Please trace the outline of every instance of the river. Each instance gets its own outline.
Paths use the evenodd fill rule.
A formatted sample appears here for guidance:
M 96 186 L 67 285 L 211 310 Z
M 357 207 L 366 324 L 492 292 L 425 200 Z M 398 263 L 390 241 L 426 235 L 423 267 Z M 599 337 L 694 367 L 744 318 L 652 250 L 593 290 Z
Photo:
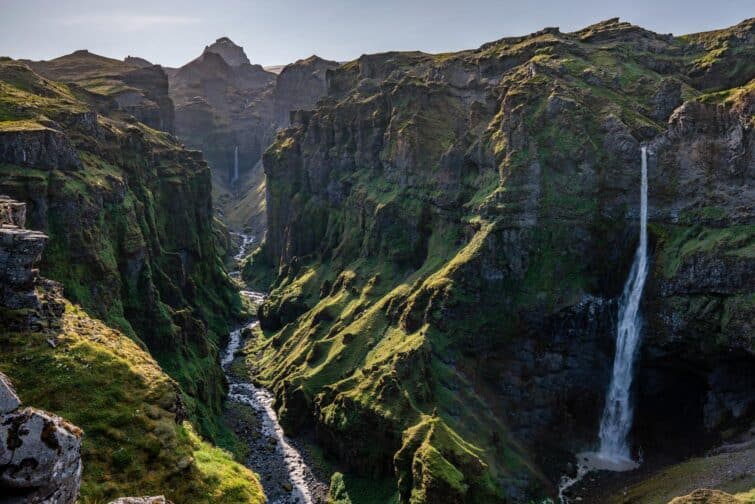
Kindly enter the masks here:
M 317 477 L 306 461 L 302 451 L 287 437 L 278 421 L 272 393 L 264 388 L 254 385 L 249 376 L 239 376 L 234 370 L 233 364 L 245 341 L 242 333 L 248 334 L 244 327 L 254 328 L 260 323 L 256 320 L 252 320 L 244 326 L 234 329 L 229 336 L 228 343 L 221 356 L 221 364 L 230 387 L 227 401 L 249 407 L 254 421 L 248 421 L 242 426 L 237 425 L 236 431 L 249 447 L 249 455 L 245 461 L 247 466 L 258 474 L 270 504 L 316 504 L 324 501 L 328 486 Z M 241 249 L 235 258 L 238 262 L 242 259 L 254 243 L 254 237 L 238 234 L 241 241 Z M 257 305 L 264 300 L 264 293 L 243 289 L 240 293 Z M 239 278 L 239 272 L 233 272 L 232 277 Z

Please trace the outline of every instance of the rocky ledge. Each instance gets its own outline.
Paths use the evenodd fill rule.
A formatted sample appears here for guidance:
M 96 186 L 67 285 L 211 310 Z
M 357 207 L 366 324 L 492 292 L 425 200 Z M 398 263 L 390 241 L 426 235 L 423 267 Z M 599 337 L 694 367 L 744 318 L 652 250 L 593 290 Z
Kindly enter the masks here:
M 124 497 L 114 500 L 109 504 L 173 504 L 163 496 L 147 496 L 145 497 Z
M 41 126 L 30 129 L 25 125 L 18 125 L 17 129 L 0 130 L 0 161 L 12 164 L 46 170 L 69 170 L 81 168 L 81 162 L 76 151 L 65 134 L 58 130 Z
M 34 285 L 38 274 L 33 265 L 39 259 L 47 239 L 46 235 L 37 231 L 24 229 L 26 212 L 25 204 L 13 200 L 5 196 L 0 196 L 0 306 L 11 309 L 38 308 L 40 304 L 36 294 Z

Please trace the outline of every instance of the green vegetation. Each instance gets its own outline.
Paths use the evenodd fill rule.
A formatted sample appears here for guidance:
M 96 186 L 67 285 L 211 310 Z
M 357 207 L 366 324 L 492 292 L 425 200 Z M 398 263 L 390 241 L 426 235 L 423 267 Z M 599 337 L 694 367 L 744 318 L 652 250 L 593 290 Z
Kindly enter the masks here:
M 346 485 L 344 481 L 342 473 L 335 472 L 332 476 L 328 496 L 328 504 L 351 504 L 352 502 L 346 489 Z
M 670 113 L 685 100 L 720 101 L 733 108 L 747 97 L 744 90 L 713 98 L 712 92 L 746 84 L 739 66 L 717 82 L 695 72 L 696 60 L 723 43 L 724 37 L 709 46 L 658 35 L 613 19 L 569 35 L 551 29 L 526 37 L 503 39 L 474 50 L 451 54 L 395 53 L 367 56 L 333 71 L 331 99 L 321 101 L 306 123 L 284 131 L 266 153 L 268 240 L 244 266 L 244 277 L 258 286 L 270 285 L 270 295 L 259 311 L 262 327 L 245 351 L 258 379 L 276 393 L 281 421 L 293 432 L 313 417 L 321 444 L 344 472 L 333 484 L 346 489 L 352 502 L 373 502 L 352 480 L 374 476 L 395 482 L 393 497 L 411 503 L 438 502 L 440 498 L 463 502 L 499 502 L 515 494 L 543 502 L 553 487 L 537 464 L 553 455 L 540 446 L 525 448 L 517 437 L 532 435 L 520 423 L 518 407 L 537 417 L 541 411 L 501 392 L 509 387 L 543 392 L 540 358 L 555 344 L 552 333 L 566 327 L 585 299 L 612 298 L 620 291 L 619 271 L 627 266 L 635 243 L 627 242 L 626 225 L 637 203 L 624 192 L 638 181 L 639 143 L 665 131 Z M 707 203 L 682 213 L 676 222 L 653 223 L 654 266 L 672 278 L 682 262 L 699 253 L 722 253 L 736 262 L 752 258 L 752 228 L 732 223 L 730 208 Z M 719 325 L 705 351 L 719 351 L 745 327 L 751 297 L 736 294 L 721 300 L 687 296 L 659 300 L 693 320 L 713 304 Z M 529 344 L 536 362 L 515 385 L 506 383 L 510 354 Z M 735 66 L 749 29 L 746 21 L 725 41 L 735 49 L 718 52 L 716 65 Z M 668 169 L 669 182 L 659 180 L 654 206 L 676 198 L 675 170 Z M 322 131 L 337 131 L 337 141 Z M 551 399 L 563 408 L 561 395 Z
M 668 504 L 674 497 L 688 494 L 699 488 L 716 488 L 735 495 L 745 503 L 750 503 L 755 489 L 755 476 L 746 470 L 747 463 L 755 456 L 755 450 L 748 449 L 738 452 L 691 459 L 664 469 L 637 484 L 630 486 L 623 495 L 611 497 L 609 504 L 617 504 L 627 502 L 639 502 L 650 504 Z
M 23 133 L 29 129 L 48 128 L 64 132 L 82 163 L 82 169 L 46 170 L 7 164 L 0 165 L 0 192 L 29 203 L 29 227 L 43 230 L 51 237 L 40 266 L 43 275 L 63 283 L 66 295 L 92 315 L 146 346 L 168 374 L 179 382 L 189 414 L 201 434 L 228 448 L 236 446 L 235 438 L 218 417 L 224 392 L 224 381 L 217 360 L 217 350 L 235 316 L 240 315 L 241 301 L 217 254 L 211 209 L 209 169 L 202 159 L 186 151 L 167 133 L 155 130 L 115 111 L 111 116 L 97 115 L 90 107 L 89 96 L 78 88 L 44 79 L 17 61 L 0 61 L 0 109 L 14 116 L 0 122 L 0 129 Z M 57 62 L 65 69 L 69 63 Z
M 84 432 L 82 452 L 84 470 L 81 491 L 82 502 L 100 502 L 126 495 L 163 494 L 175 502 L 218 503 L 261 503 L 266 500 L 255 475 L 234 460 L 230 454 L 201 440 L 189 422 L 180 423 L 184 412 L 178 385 L 164 373 L 148 353 L 128 337 L 91 318 L 79 307 L 67 303 L 60 327 L 51 331 L 35 333 L 3 331 L 0 336 L 0 369 L 11 377 L 24 404 L 52 411 L 79 426 Z M 46 341 L 55 338 L 56 347 L 52 348 Z

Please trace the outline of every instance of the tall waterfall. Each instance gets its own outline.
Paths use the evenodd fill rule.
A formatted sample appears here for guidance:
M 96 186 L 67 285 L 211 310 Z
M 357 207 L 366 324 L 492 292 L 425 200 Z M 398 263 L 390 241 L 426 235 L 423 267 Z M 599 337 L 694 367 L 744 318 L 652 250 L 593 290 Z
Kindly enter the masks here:
M 234 151 L 234 168 L 232 180 L 232 183 L 235 184 L 239 177 L 239 166 L 238 149 L 238 145 L 236 145 Z
M 605 459 L 631 461 L 631 455 L 628 436 L 632 424 L 633 412 L 630 400 L 630 393 L 633 377 L 633 369 L 640 342 L 642 321 L 639 311 L 640 303 L 648 269 L 647 256 L 647 148 L 641 147 L 641 182 L 640 240 L 629 275 L 625 283 L 619 306 L 616 348 L 612 376 L 599 431 L 600 447 L 598 455 Z

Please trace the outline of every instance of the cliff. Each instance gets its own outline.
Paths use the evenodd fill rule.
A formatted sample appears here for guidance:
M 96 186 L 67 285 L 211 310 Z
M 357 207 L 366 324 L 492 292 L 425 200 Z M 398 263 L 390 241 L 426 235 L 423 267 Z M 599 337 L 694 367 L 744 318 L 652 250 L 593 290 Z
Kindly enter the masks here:
M 252 282 L 272 272 L 277 277 L 259 315 L 265 333 L 248 349 L 260 381 L 276 392 L 281 418 L 293 432 L 314 421 L 317 440 L 353 474 L 393 479 L 400 502 L 520 502 L 552 495 L 569 455 L 594 446 L 613 354 L 616 303 L 638 239 L 640 142 L 650 145 L 649 193 L 652 265 L 642 308 L 647 324 L 638 370 L 634 443 L 648 460 L 683 460 L 749 428 L 755 414 L 752 339 L 755 219 L 752 209 L 755 23 L 752 19 L 725 30 L 674 38 L 613 19 L 568 34 L 551 27 L 528 36 L 502 39 L 469 51 L 436 55 L 415 52 L 367 55 L 327 72 L 327 94 L 312 111 L 300 111 L 264 155 L 268 218 L 267 243 L 249 260 L 244 273 Z
M 24 230 L 26 204 L 0 196 L 0 254 L 4 296 L 0 297 L 0 369 L 12 376 L 16 386 L 0 371 L 0 503 L 74 504 L 80 498 L 86 502 L 116 497 L 126 493 L 165 492 L 177 502 L 264 502 L 264 496 L 256 476 L 235 461 L 229 454 L 202 442 L 189 423 L 181 389 L 142 347 L 120 332 L 104 325 L 64 298 L 60 284 L 37 276 L 34 269 L 47 237 L 36 231 Z M 34 232 L 33 246 L 18 248 L 18 231 Z M 50 411 L 22 406 L 19 396 Z M 57 414 L 77 423 L 73 426 Z
M 217 418 L 226 385 L 217 360 L 217 348 L 241 302 L 223 268 L 216 247 L 210 190 L 210 172 L 200 153 L 183 149 L 170 134 L 152 129 L 104 97 L 75 85 L 67 85 L 41 77 L 22 63 L 7 59 L 0 63 L 0 192 L 27 203 L 26 226 L 43 232 L 49 239 L 39 267 L 43 275 L 63 284 L 67 297 L 82 306 L 87 313 L 118 329 L 150 350 L 167 372 L 180 383 L 190 416 L 195 419 L 203 434 L 230 444 L 229 436 Z M 17 277 L 19 284 L 28 283 L 28 277 Z
M 261 239 L 265 229 L 264 196 L 264 174 L 260 162 L 263 152 L 272 141 L 278 128 L 288 125 L 290 111 L 302 108 L 311 108 L 325 92 L 325 73 L 338 65 L 314 56 L 289 65 L 278 75 L 265 71 L 261 66 L 251 64 L 243 49 L 227 38 L 222 38 L 206 48 L 200 57 L 170 72 L 170 94 L 176 104 L 176 135 L 190 146 L 203 151 L 213 172 L 214 195 L 218 212 L 226 223 L 238 229 L 247 229 Z M 235 174 L 235 160 L 238 159 L 238 174 Z

